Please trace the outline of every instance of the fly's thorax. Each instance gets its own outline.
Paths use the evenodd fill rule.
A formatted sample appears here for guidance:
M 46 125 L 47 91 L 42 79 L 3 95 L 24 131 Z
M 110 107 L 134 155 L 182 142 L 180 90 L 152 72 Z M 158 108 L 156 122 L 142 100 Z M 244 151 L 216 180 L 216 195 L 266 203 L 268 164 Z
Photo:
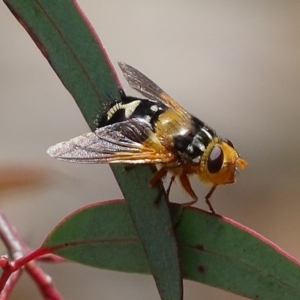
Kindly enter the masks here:
M 161 114 L 160 114 L 154 126 L 155 127 L 155 131 L 158 135 L 166 138 L 171 137 L 173 137 L 179 135 L 184 135 L 187 131 L 188 133 L 190 126 L 191 128 L 191 122 L 189 116 L 179 111 L 176 111 L 172 109 L 167 109 Z
M 206 150 L 203 154 L 201 158 L 199 171 L 198 175 L 201 181 L 205 183 L 212 183 L 213 185 L 217 185 L 233 183 L 236 181 L 236 170 L 238 165 L 242 169 L 247 165 L 246 161 L 240 158 L 238 152 L 234 148 L 231 142 L 227 140 L 222 140 L 217 137 L 214 137 L 208 146 Z
M 142 119 L 152 125 L 155 124 L 160 114 L 161 114 L 168 108 L 162 103 L 158 103 L 154 101 L 147 99 L 143 99 L 132 97 L 128 97 L 124 95 L 122 97 L 122 101 L 112 102 L 106 110 L 106 114 L 98 120 L 98 128 L 101 127 L 126 121 L 130 119 Z

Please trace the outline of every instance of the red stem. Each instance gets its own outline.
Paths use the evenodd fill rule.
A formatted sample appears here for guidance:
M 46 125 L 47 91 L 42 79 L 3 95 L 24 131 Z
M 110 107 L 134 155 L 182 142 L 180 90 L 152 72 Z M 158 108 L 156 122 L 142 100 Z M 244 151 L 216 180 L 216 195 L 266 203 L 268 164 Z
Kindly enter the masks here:
M 6 283 L 0 295 L 0 300 L 5 300 L 9 299 L 10 294 L 14 287 L 21 275 L 23 270 L 19 269 L 21 270 L 19 270 L 12 274 L 6 282 Z
M 38 287 L 41 293 L 44 297 L 46 299 L 56 300 L 60 300 L 64 299 L 62 297 L 54 287 L 52 283 L 52 280 L 50 276 L 45 276 L 45 274 L 41 268 L 33 261 L 25 265 L 26 270 L 33 280 L 34 280 Z
M 4 300 L 8 299 L 11 292 L 15 284 L 16 284 L 22 273 L 21 268 L 24 267 L 36 284 L 44 297 L 44 299 L 58 300 L 62 300 L 62 297 L 51 283 L 51 278 L 43 272 L 33 260 L 39 258 L 44 255 L 49 253 L 52 249 L 46 249 L 40 248 L 28 254 L 29 249 L 21 239 L 16 230 L 9 222 L 5 215 L 0 210 L 0 237 L 6 246 L 12 258 L 11 262 L 4 256 L 0 258 L 0 264 L 3 270 L 0 280 L 0 300 Z M 54 261 L 59 261 L 55 255 L 52 259 Z
M 10 223 L 4 214 L 0 211 L 0 237 L 1 239 L 4 243 L 6 247 L 9 251 L 13 259 L 17 259 L 24 255 L 23 250 L 23 246 L 19 237 L 15 229 Z

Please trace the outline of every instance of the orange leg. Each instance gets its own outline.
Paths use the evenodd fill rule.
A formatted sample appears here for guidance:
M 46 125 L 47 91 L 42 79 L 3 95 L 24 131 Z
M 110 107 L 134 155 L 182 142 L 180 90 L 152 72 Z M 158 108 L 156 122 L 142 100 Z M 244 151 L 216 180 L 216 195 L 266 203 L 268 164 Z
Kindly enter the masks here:
M 159 171 L 157 171 L 153 177 L 150 182 L 150 185 L 153 186 L 157 184 L 159 180 L 160 180 L 167 175 L 168 170 L 166 168 L 162 167 Z M 172 175 L 170 182 L 166 191 L 167 196 L 169 199 L 169 195 L 171 187 L 175 179 L 175 175 Z
M 162 167 L 161 169 L 156 172 L 150 182 L 151 187 L 152 186 L 155 186 L 162 178 L 166 176 L 168 171 L 167 170 L 166 168 Z
M 154 186 L 158 184 L 161 179 L 167 175 L 168 170 L 166 168 L 162 167 L 161 169 L 156 172 L 150 182 L 150 186 Z M 169 194 L 172 183 L 174 180 L 173 176 L 172 176 L 168 189 L 166 193 L 169 200 Z M 160 195 L 161 196 L 161 194 L 164 190 L 162 184 L 162 189 Z M 159 202 L 160 198 L 160 197 L 159 197 L 156 202 Z
M 210 200 L 209 200 L 215 190 L 217 186 L 218 185 L 213 185 L 212 187 L 206 196 L 205 195 L 206 202 L 209 207 L 210 211 L 213 213 L 211 214 L 215 214 L 215 212 L 211 203 Z
M 189 206 L 197 202 L 198 201 L 198 197 L 197 196 L 193 190 L 190 183 L 188 176 L 185 174 L 181 174 L 179 178 L 182 185 L 185 190 L 193 199 L 193 201 L 189 202 L 184 204 L 184 206 Z
M 184 204 L 184 206 L 188 206 L 192 205 L 198 201 L 198 197 L 197 196 L 193 190 L 190 184 L 190 182 L 188 177 L 186 174 L 182 174 L 181 176 L 180 174 L 180 181 L 182 185 L 185 190 L 193 199 L 193 201 L 189 202 Z M 210 201 L 211 200 L 209 200 L 217 186 L 218 185 L 214 185 L 210 190 L 208 194 L 205 196 L 206 202 L 211 212 L 211 213 L 215 214 L 215 211 Z
M 170 190 L 173 183 L 175 179 L 175 175 L 172 175 L 169 185 L 166 192 L 169 199 Z

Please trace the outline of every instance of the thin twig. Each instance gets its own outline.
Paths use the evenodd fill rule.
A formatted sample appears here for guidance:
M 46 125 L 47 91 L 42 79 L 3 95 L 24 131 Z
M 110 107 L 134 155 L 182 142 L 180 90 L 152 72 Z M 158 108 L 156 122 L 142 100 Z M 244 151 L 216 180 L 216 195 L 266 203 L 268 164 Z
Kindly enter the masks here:
M 31 261 L 31 262 L 25 265 L 25 268 L 28 273 L 37 285 L 41 293 L 44 297 L 45 299 L 50 300 L 62 300 L 63 298 L 53 286 L 51 277 L 44 273 L 44 271 L 33 261 Z
M 5 300 L 9 299 L 10 294 L 12 291 L 15 285 L 23 272 L 22 268 L 21 270 L 20 268 L 19 270 L 15 272 L 12 274 L 11 275 L 7 281 L 0 295 L 0 300 Z
M 1 239 L 4 243 L 12 259 L 15 260 L 25 255 L 27 253 L 24 250 L 22 243 L 18 235 L 14 226 L 12 226 L 4 214 L 0 210 L 0 237 Z
M 42 248 L 30 253 L 28 252 L 29 248 L 21 239 L 14 226 L 12 226 L 4 214 L 0 210 L 0 238 L 4 243 L 12 260 L 11 263 L 8 258 L 3 255 L 0 259 L 0 264 L 3 270 L 0 280 L 0 286 L 2 289 L 0 296 L 0 300 L 7 300 L 14 286 L 17 282 L 21 275 L 21 267 L 25 266 L 25 269 L 33 279 L 45 299 L 50 300 L 62 300 L 62 297 L 52 284 L 50 276 L 45 273 L 33 260 L 39 257 L 39 254 L 43 254 Z M 57 256 L 52 257 L 52 261 L 58 261 Z

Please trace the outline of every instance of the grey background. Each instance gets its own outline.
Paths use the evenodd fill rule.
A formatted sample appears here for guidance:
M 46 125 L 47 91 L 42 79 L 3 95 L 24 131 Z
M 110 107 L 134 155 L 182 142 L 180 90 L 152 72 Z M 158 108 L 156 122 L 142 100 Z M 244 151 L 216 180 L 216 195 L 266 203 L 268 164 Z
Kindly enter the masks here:
M 246 225 L 262 234 L 299 259 L 300 255 L 299 223 L 300 168 L 299 118 L 300 70 L 300 1 L 294 1 L 120 1 L 100 1 L 91 0 L 79 2 L 105 46 L 114 65 L 120 60 L 127 62 L 146 74 L 185 107 L 218 131 L 220 135 L 230 139 L 249 164 L 245 171 L 241 171 L 236 184 L 218 188 L 213 197 L 214 208 L 220 213 Z M 49 180 L 40 188 L 20 193 L 11 192 L 3 195 L 2 208 L 32 249 L 38 247 L 52 228 L 65 216 L 81 206 L 95 201 L 119 198 L 121 194 L 108 165 L 76 165 L 56 161 L 47 156 L 46 150 L 50 145 L 73 137 L 88 131 L 88 127 L 71 97 L 27 34 L 0 1 L 0 95 L 1 99 L 0 122 L 1 133 L 0 156 L 0 166 L 30 166 L 43 170 Z M 105 271 L 70 263 L 58 265 L 44 265 L 44 269 L 52 276 L 56 285 L 66 299 L 159 299 L 153 279 L 149 276 Z M 243 299 L 237 296 L 193 282 L 184 281 L 185 299 Z M 10 299 L 40 299 L 38 293 L 27 276 L 23 277 Z M 172 190 L 171 199 L 177 202 L 190 200 L 177 184 Z M 195 177 L 191 183 L 201 199 L 210 188 L 201 185 Z M 202 200 L 196 205 L 206 208 Z M 132 94 L 126 84 L 127 93 Z

